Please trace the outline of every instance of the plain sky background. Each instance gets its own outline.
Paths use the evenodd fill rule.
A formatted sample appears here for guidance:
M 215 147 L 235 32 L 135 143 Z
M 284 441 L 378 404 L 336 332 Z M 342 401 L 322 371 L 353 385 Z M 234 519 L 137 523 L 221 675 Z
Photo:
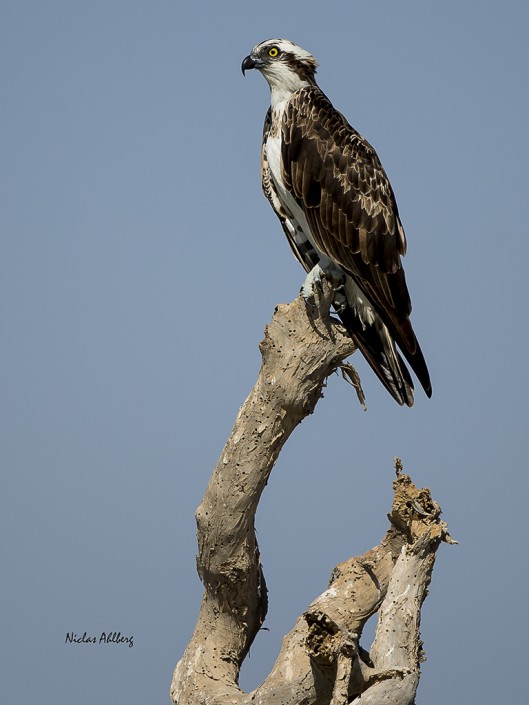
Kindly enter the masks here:
M 269 616 L 240 678 L 245 689 L 255 688 L 272 667 L 282 637 L 313 598 L 325 589 L 333 565 L 376 544 L 386 529 L 395 454 L 418 485 L 430 487 L 459 546 L 441 546 L 421 624 L 426 656 L 417 704 L 523 702 L 527 697 L 528 483 L 528 224 L 528 0 L 482 0 L 195 2 L 116 0 L 0 0 L 0 81 L 1 497 L 0 699 L 10 705 L 168 704 L 171 675 L 194 626 L 203 589 L 195 572 L 195 511 L 239 407 L 255 380 L 260 362 L 258 345 L 276 304 L 295 298 L 304 276 L 259 188 L 259 158 L 262 124 L 269 99 L 267 84 L 257 72 L 241 76 L 240 63 L 258 41 L 277 36 L 290 38 L 317 55 L 321 88 L 378 151 L 396 193 L 409 244 L 405 265 L 414 306 L 412 319 L 430 368 L 434 392 L 429 401 L 419 389 L 414 409 L 398 408 L 358 354 L 354 357 L 368 400 L 365 414 L 350 387 L 334 376 L 315 413 L 297 429 L 280 458 L 258 510 L 257 527 L 270 601 Z M 134 638 L 134 646 L 64 644 L 69 631 L 94 635 L 113 630 Z

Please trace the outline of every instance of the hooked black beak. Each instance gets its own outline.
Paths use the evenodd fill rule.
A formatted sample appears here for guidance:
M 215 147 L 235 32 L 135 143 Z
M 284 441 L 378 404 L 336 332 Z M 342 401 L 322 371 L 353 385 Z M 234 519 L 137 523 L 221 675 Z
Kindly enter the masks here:
M 246 71 L 246 70 L 250 70 L 255 68 L 259 65 L 257 61 L 251 56 L 253 55 L 248 55 L 243 61 L 241 67 L 241 69 L 244 76 Z

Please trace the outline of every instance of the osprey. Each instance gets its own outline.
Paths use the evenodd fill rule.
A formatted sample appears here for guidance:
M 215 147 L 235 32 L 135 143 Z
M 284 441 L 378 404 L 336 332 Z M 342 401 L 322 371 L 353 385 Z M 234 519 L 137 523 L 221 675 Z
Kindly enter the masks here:
M 242 70 L 259 69 L 271 88 L 271 104 L 264 123 L 261 163 L 262 189 L 281 223 L 294 254 L 308 273 L 301 292 L 307 303 L 311 302 L 324 275 L 336 285 L 333 306 L 362 353 L 389 392 L 399 404 L 413 405 L 413 383 L 408 369 L 397 347 L 416 374 L 427 395 L 431 397 L 431 384 L 426 364 L 410 321 L 411 304 L 401 260 L 406 251 L 406 240 L 393 191 L 375 150 L 332 105 L 315 82 L 317 62 L 310 53 L 288 40 L 272 39 L 258 44 L 242 63 Z

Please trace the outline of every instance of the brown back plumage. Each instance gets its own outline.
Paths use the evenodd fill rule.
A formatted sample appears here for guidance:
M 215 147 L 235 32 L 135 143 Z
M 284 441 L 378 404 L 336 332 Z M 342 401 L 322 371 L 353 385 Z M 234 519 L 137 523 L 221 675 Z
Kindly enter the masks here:
M 371 302 L 399 346 L 424 388 L 427 395 L 431 396 L 431 384 L 424 358 L 410 322 L 411 304 L 401 260 L 406 251 L 406 241 L 392 188 L 374 149 L 336 110 L 316 85 L 310 85 L 294 93 L 287 104 L 282 123 L 282 180 L 304 212 L 316 246 L 350 275 Z

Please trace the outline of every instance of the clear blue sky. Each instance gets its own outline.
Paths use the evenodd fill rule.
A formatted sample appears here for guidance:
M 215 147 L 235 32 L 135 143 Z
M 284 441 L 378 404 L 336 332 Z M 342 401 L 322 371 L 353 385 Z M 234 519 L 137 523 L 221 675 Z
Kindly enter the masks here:
M 434 393 L 431 401 L 418 391 L 414 410 L 398 408 L 357 355 L 369 410 L 363 413 L 350 387 L 333 377 L 315 414 L 297 430 L 280 459 L 258 510 L 257 528 L 270 595 L 270 614 L 242 676 L 243 687 L 254 688 L 273 664 L 282 637 L 311 600 L 324 589 L 334 564 L 371 547 L 383 534 L 390 504 L 393 456 L 399 455 L 417 483 L 432 488 L 459 547 L 441 547 L 421 626 L 427 655 L 417 702 L 439 705 L 449 702 L 521 702 L 526 698 L 527 562 L 528 433 L 527 316 L 529 101 L 527 87 L 529 5 L 525 1 L 289 2 L 49 1 L 1 0 L 0 11 L 1 132 L 0 137 L 1 492 L 2 576 L 0 671 L 3 702 L 18 705 L 36 699 L 41 705 L 166 704 L 172 671 L 193 630 L 202 591 L 195 569 L 195 511 L 238 409 L 255 380 L 260 360 L 257 345 L 276 304 L 294 299 L 304 278 L 259 187 L 259 148 L 269 89 L 257 73 L 241 77 L 240 62 L 257 42 L 275 35 L 290 38 L 317 55 L 321 88 L 377 150 L 392 181 L 409 241 L 406 271 L 414 305 L 413 320 L 431 370 Z M 104 630 L 134 636 L 134 646 L 64 644 L 69 631 L 99 635 Z

